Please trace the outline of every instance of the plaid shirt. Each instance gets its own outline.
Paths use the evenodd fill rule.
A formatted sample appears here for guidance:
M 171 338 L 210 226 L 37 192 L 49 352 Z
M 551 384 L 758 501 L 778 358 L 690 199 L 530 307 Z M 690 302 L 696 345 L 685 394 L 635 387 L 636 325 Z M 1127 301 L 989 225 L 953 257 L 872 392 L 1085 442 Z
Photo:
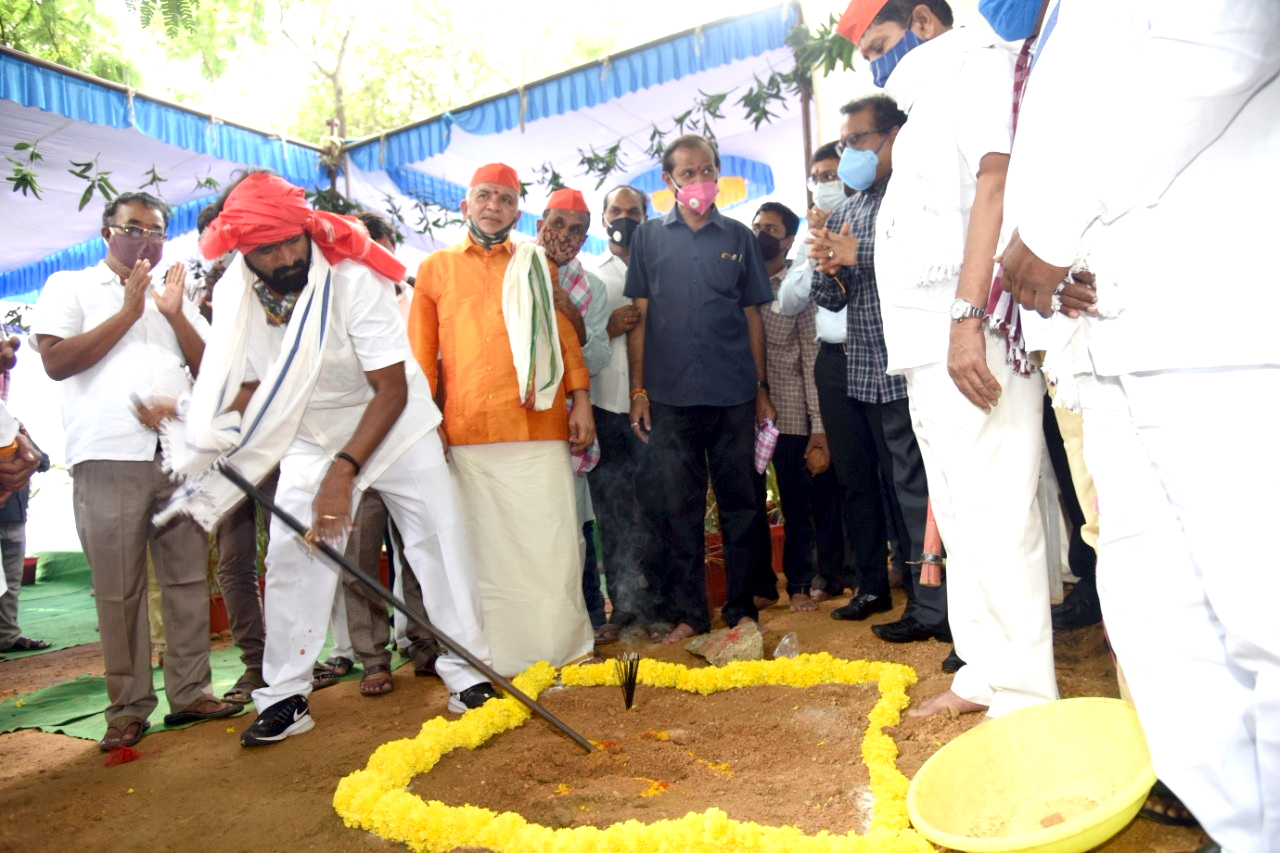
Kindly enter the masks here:
M 866 403 L 885 403 L 907 398 L 907 389 L 904 377 L 886 375 L 887 355 L 879 298 L 874 270 L 874 228 L 884 190 L 883 186 L 856 193 L 841 203 L 830 215 L 824 227 L 837 234 L 847 222 L 850 226 L 849 235 L 859 238 L 856 265 L 839 269 L 837 279 L 814 270 L 810 297 L 821 307 L 835 311 L 847 306 L 848 332 L 846 346 L 849 396 Z
M 781 434 L 806 436 L 824 432 L 819 410 L 816 386 L 814 380 L 814 365 L 818 351 L 815 329 L 816 306 L 810 304 L 798 315 L 788 316 L 777 313 L 771 303 L 759 307 L 764 330 L 769 397 L 777 412 L 776 427 Z M 786 273 L 785 268 L 769 280 L 776 300 L 779 286 Z

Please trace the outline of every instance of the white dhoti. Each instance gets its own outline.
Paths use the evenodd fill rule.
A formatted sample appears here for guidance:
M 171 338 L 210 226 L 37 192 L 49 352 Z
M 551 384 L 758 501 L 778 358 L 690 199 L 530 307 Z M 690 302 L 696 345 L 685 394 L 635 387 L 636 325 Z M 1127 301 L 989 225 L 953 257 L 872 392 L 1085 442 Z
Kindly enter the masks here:
M 460 505 L 471 541 L 476 543 L 476 569 L 484 615 L 484 628 L 497 672 L 513 676 L 540 660 L 559 667 L 587 656 L 593 649 L 593 634 L 582 593 L 582 567 L 578 544 L 580 538 L 568 448 L 564 441 L 525 441 L 450 447 L 450 453 Z
M 1082 377 L 1086 462 L 1097 483 L 1100 517 L 1098 587 L 1107 631 L 1130 686 L 1159 777 L 1175 791 L 1214 840 L 1230 853 L 1257 853 L 1280 850 L 1280 634 L 1274 610 L 1280 598 L 1280 574 L 1268 534 L 1280 517 L 1280 455 L 1274 447 L 1280 367 L 1164 371 L 1113 378 Z
M 481 623 L 481 612 L 470 545 L 458 509 L 439 437 L 434 431 L 414 443 L 373 483 L 402 535 L 405 557 L 420 582 L 426 612 L 433 625 L 483 661 L 490 659 Z M 260 711 L 290 696 L 310 694 L 313 666 L 324 644 L 341 570 L 317 551 L 309 550 L 292 530 L 273 517 L 268 548 L 264 615 L 266 634 L 263 673 L 268 686 L 253 692 L 254 703 Z M 311 521 L 313 500 L 330 462 L 320 447 L 298 438 L 281 461 L 276 501 L 281 508 L 305 523 Z M 450 691 L 454 694 L 487 679 L 454 653 L 441 654 L 435 669 Z M 334 546 L 341 554 L 346 542 Z M 352 513 L 360 497 L 354 495 Z
M 997 405 L 986 415 L 958 391 L 943 362 L 906 371 L 913 425 L 925 465 L 932 508 L 947 554 L 948 616 L 957 654 L 967 663 L 954 676 L 952 690 L 963 699 L 985 706 L 992 717 L 1058 697 L 1054 667 L 1043 524 L 1037 501 L 1041 446 L 1044 384 L 1039 375 L 1020 376 L 1005 361 L 1005 342 L 987 333 L 987 365 L 1003 389 Z

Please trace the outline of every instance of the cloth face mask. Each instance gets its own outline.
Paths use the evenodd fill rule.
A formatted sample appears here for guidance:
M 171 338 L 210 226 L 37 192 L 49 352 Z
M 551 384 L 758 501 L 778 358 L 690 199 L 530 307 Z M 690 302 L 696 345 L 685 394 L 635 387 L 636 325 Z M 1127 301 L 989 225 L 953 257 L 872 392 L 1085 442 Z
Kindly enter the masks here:
M 764 231 L 760 231 L 755 234 L 756 240 L 760 248 L 763 258 L 766 262 L 771 261 L 779 255 L 781 251 L 781 243 L 776 237 Z
M 161 258 L 163 253 L 163 244 L 154 242 L 144 237 L 134 237 L 121 233 L 113 233 L 109 240 L 109 251 L 117 260 L 127 268 L 131 270 L 139 260 L 146 260 L 154 268 Z
M 1023 41 L 1033 34 L 1042 3 L 1038 0 L 980 0 L 978 10 L 1001 39 L 1008 42 Z
M 553 232 L 544 227 L 538 234 L 538 243 L 545 248 L 547 259 L 558 265 L 563 265 L 577 256 L 581 247 L 581 242 L 572 237 Z
M 873 82 L 876 87 L 883 88 L 895 67 L 902 58 L 913 49 L 925 42 L 908 29 L 896 45 L 869 65 L 873 74 Z

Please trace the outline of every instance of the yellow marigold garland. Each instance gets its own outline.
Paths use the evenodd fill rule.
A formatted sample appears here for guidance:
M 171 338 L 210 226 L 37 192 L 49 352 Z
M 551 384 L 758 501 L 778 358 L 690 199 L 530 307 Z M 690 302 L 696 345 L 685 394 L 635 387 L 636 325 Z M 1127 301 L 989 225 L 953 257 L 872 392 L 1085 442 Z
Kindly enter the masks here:
M 723 667 L 696 668 L 645 659 L 641 664 L 638 682 L 650 687 L 665 687 L 702 694 L 753 686 L 809 687 L 831 683 L 852 685 L 876 682 L 881 697 L 870 713 L 861 749 L 874 801 L 871 828 L 865 836 L 837 835 L 824 831 L 810 836 L 793 827 L 772 827 L 734 820 L 718 808 L 648 824 L 629 820 L 606 827 L 550 828 L 529 822 L 516 813 L 427 801 L 406 791 L 413 777 L 429 771 L 444 754 L 461 747 L 473 749 L 494 736 L 523 724 L 532 713 L 515 699 L 494 700 L 452 722 L 439 717 L 425 722 L 416 738 L 393 741 L 378 748 L 365 768 L 341 779 L 332 803 L 348 827 L 365 829 L 384 839 L 403 843 L 417 851 L 446 851 L 459 847 L 481 847 L 504 853 L 721 853 L 728 848 L 766 853 L 927 853 L 934 848 L 910 827 L 905 806 L 908 780 L 896 767 L 897 745 L 882 729 L 896 725 L 908 701 L 905 690 L 917 681 L 913 669 L 899 664 L 842 660 L 823 653 L 769 661 L 734 662 Z M 564 686 L 617 686 L 618 680 L 611 664 L 568 667 L 559 674 Z M 534 698 L 557 680 L 554 668 L 540 662 L 515 679 L 515 686 Z

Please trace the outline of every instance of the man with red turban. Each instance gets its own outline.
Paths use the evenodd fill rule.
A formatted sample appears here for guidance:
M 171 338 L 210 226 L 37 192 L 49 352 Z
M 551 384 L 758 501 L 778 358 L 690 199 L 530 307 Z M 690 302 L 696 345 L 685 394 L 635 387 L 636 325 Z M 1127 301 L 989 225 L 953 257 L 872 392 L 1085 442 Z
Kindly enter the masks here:
M 421 582 L 425 607 L 432 623 L 480 658 L 488 658 L 467 537 L 457 511 L 437 427 L 442 418 L 411 355 L 392 287 L 404 268 L 354 220 L 309 209 L 300 189 L 273 175 L 255 172 L 233 189 L 200 241 L 206 258 L 238 250 L 214 294 L 214 331 L 184 420 L 169 422 L 164 434 L 167 460 L 176 472 L 191 475 L 179 498 L 162 515 L 186 511 L 208 528 L 240 498 L 226 479 L 209 468 L 221 459 L 255 482 L 278 463 L 280 471 L 275 500 L 286 512 L 311 519 L 313 536 L 343 550 L 359 492 L 376 488 L 402 533 L 405 555 Z M 264 687 L 252 693 L 260 716 L 240 738 L 244 746 L 269 744 L 313 728 L 308 706 L 313 666 L 323 646 L 338 580 L 337 572 L 274 518 L 266 560 Z M 450 652 L 437 659 L 436 670 L 451 692 L 449 710 L 461 713 L 494 697 L 493 687 L 459 656 Z
M 444 398 L 444 423 L 461 506 L 472 541 L 484 544 L 476 553 L 476 568 L 484 611 L 484 627 L 497 671 L 512 675 L 541 660 L 559 667 L 590 654 L 594 640 L 583 597 L 570 450 L 587 451 L 595 438 L 589 395 L 589 377 L 578 336 L 568 316 L 555 308 L 554 286 L 547 258 L 554 252 L 529 242 L 513 243 L 508 234 L 519 216 L 519 182 L 512 167 L 492 163 L 476 171 L 461 207 L 469 232 L 463 242 L 428 256 L 418 271 L 409 327 L 414 353 L 436 392 Z M 566 395 L 574 402 L 566 413 Z

